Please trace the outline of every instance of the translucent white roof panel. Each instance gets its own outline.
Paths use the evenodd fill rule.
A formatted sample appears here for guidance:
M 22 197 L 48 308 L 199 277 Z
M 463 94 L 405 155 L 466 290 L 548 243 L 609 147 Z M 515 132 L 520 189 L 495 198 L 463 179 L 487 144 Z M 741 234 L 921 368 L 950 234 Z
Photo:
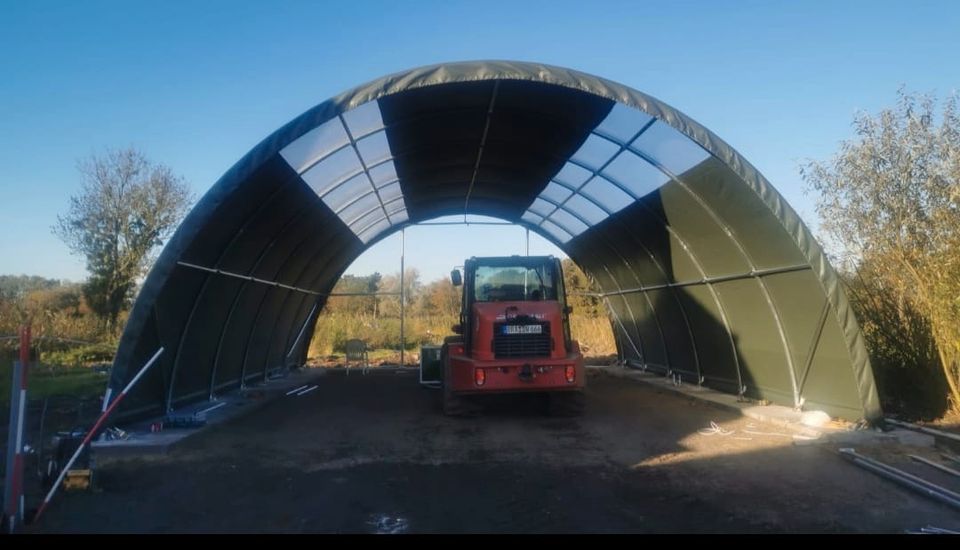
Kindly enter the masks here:
M 636 199 L 645 195 L 669 179 L 663 172 L 633 153 L 624 151 L 631 139 L 638 135 L 642 136 L 655 126 L 653 117 L 641 111 L 617 103 L 556 175 L 547 184 L 522 217 L 523 220 L 546 228 L 548 224 L 561 229 L 570 236 L 575 236 L 606 219 L 609 215 L 620 211 Z M 606 177 L 593 173 L 600 170 Z M 558 205 L 556 211 L 551 205 Z
M 542 216 L 546 216 L 552 211 L 554 210 L 555 206 L 554 204 L 539 198 L 536 198 L 529 208 L 529 210 L 533 212 Z
M 621 144 L 626 144 L 647 124 L 654 118 L 646 113 L 617 102 L 611 111 L 594 131 L 599 134 L 608 137 Z
M 522 220 L 535 225 L 539 225 L 543 218 L 543 217 L 533 213 L 527 210 L 521 217 Z
M 562 185 L 555 182 L 550 182 L 545 189 L 541 192 L 540 196 L 558 204 L 562 203 L 565 200 L 572 194 L 572 190 Z
M 557 224 L 573 236 L 577 235 L 588 229 L 589 226 L 572 214 L 566 210 L 561 208 L 554 212 L 547 220 Z
M 357 148 L 364 163 L 368 167 L 374 165 L 391 158 L 391 154 L 385 130 L 381 131 L 362 139 L 357 142 Z
M 404 199 L 400 198 L 389 202 L 385 201 L 384 205 L 387 213 L 392 214 L 401 210 L 403 210 L 407 207 L 405 207 Z
M 589 181 L 581 190 L 580 193 L 588 197 L 597 203 L 610 213 L 614 213 L 624 208 L 635 200 L 634 198 L 601 176 L 597 176 Z
M 341 220 L 348 224 L 352 223 L 360 217 L 372 211 L 381 207 L 380 202 L 375 194 L 371 191 L 370 193 L 344 207 L 337 213 Z
M 619 146 L 611 141 L 592 133 L 588 138 L 574 154 L 571 159 L 595 170 L 601 168 L 618 151 Z
M 553 179 L 570 187 L 576 189 L 591 177 L 592 173 L 580 166 L 568 162 L 564 166 Z
M 609 214 L 585 197 L 576 193 L 564 204 L 564 208 L 576 214 L 590 225 L 594 225 L 604 220 Z
M 625 188 L 636 198 L 640 198 L 659 188 L 669 180 L 669 176 L 642 158 L 630 151 L 622 151 L 614 160 L 601 174 L 615 181 Z
M 345 147 L 325 158 L 301 176 L 318 195 L 322 195 L 329 191 L 332 186 L 348 177 L 363 172 L 360 163 L 352 147 Z
M 675 175 L 679 175 L 704 161 L 711 155 L 704 149 L 672 127 L 659 121 L 654 124 L 633 142 L 631 147 L 647 155 Z
M 394 213 L 390 214 L 389 218 L 392 224 L 394 225 L 405 222 L 410 218 L 405 208 Z
M 573 236 L 549 220 L 545 220 L 541 226 L 542 230 L 543 229 L 553 236 L 562 244 L 568 242 Z
M 405 202 L 392 159 L 392 154 L 378 102 L 373 100 L 322 124 L 295 140 L 281 151 L 281 156 L 321 198 L 355 234 L 365 242 L 394 223 L 404 223 L 408 218 Z
M 349 226 L 353 232 L 358 234 L 370 226 L 382 220 L 386 220 L 386 215 L 382 208 L 378 208 L 353 221 Z
M 389 202 L 398 198 L 402 198 L 402 194 L 399 182 L 395 182 L 383 187 L 378 191 L 381 199 L 385 203 Z
M 349 144 L 349 139 L 343 126 L 338 118 L 334 118 L 308 132 L 288 145 L 279 152 L 286 161 L 298 174 L 302 174 L 308 168 L 335 150 Z
M 354 199 L 369 192 L 372 192 L 372 188 L 369 183 L 365 174 L 361 173 L 330 190 L 327 194 L 322 197 L 325 204 L 336 212 L 342 209 Z
M 368 163 L 368 171 L 373 182 L 378 188 L 384 185 L 397 180 L 397 176 L 395 167 L 393 161 L 389 161 L 372 167 Z
M 391 227 L 391 223 L 385 217 L 384 219 L 365 229 L 360 229 L 360 232 L 356 234 L 360 240 L 365 244 L 380 234 L 387 229 Z
M 354 140 L 358 140 L 364 136 L 378 130 L 384 127 L 378 101 L 371 101 L 344 113 L 342 116 L 347 125 Z

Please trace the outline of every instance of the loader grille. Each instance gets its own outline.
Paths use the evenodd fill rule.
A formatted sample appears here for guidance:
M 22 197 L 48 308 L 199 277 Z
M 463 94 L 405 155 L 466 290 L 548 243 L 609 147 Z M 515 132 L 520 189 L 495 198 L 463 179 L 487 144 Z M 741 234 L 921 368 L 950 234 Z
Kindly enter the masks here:
M 493 347 L 495 358 L 546 357 L 550 356 L 552 346 L 549 321 L 534 323 L 542 327 L 540 333 L 517 333 L 509 334 L 505 332 L 504 327 L 514 323 L 495 323 Z

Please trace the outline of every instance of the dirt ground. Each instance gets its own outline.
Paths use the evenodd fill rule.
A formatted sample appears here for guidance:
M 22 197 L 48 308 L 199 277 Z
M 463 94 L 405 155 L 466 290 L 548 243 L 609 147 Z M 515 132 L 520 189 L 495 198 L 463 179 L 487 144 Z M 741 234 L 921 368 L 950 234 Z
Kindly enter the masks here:
M 415 376 L 383 373 L 344 376 L 331 374 L 318 378 L 319 389 L 301 397 L 285 397 L 268 403 L 252 413 L 187 439 L 166 457 L 113 463 L 98 470 L 98 492 L 61 494 L 32 532 L 320 532 L 324 533 L 599 532 L 679 533 L 694 532 L 901 532 L 927 525 L 959 529 L 960 513 L 903 490 L 848 463 L 824 445 L 797 445 L 781 428 L 738 416 L 734 412 L 628 380 L 591 373 L 585 417 L 570 419 L 545 417 L 537 400 L 502 397 L 490 401 L 482 417 L 446 418 L 439 413 L 438 391 L 419 387 Z M 712 422 L 735 433 L 725 436 L 698 433 Z

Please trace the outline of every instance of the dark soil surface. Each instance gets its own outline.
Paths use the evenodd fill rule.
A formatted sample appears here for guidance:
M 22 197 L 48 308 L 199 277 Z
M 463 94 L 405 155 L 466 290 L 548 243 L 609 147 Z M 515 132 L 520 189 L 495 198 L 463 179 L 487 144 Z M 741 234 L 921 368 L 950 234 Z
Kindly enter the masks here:
M 165 457 L 112 463 L 98 469 L 97 491 L 59 495 L 43 519 L 27 530 L 37 532 L 328 532 L 341 533 L 434 532 L 901 532 L 927 525 L 960 529 L 960 513 L 905 491 L 844 461 L 825 445 L 795 445 L 790 433 L 720 408 L 628 380 L 593 373 L 588 383 L 586 415 L 574 419 L 546 417 L 537 399 L 503 397 L 489 400 L 484 414 L 475 418 L 448 418 L 439 413 L 439 391 L 420 388 L 414 376 L 380 372 L 365 376 L 328 374 L 317 379 L 321 387 L 301 397 L 282 397 L 247 415 L 190 438 Z M 735 433 L 725 436 L 700 434 L 713 421 Z

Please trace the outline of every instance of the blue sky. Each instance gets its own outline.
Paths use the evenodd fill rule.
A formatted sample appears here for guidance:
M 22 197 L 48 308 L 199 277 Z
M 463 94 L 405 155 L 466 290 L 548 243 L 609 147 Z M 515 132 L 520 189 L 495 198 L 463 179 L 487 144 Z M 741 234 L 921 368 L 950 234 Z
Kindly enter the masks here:
M 269 133 L 310 107 L 349 88 L 388 73 L 437 62 L 478 59 L 516 59 L 565 66 L 612 79 L 655 96 L 695 118 L 731 144 L 766 175 L 810 225 L 816 225 L 812 196 L 805 196 L 797 165 L 806 158 L 827 159 L 850 133 L 855 110 L 876 111 L 893 103 L 898 86 L 945 95 L 960 87 L 960 2 L 772 2 L 639 2 L 486 1 L 482 2 L 320 2 L 268 1 L 62 2 L 0 0 L 0 273 L 24 273 L 79 280 L 85 276 L 83 266 L 49 230 L 78 186 L 77 160 L 106 149 L 134 145 L 186 178 L 199 196 L 239 158 Z M 519 228 L 410 229 L 407 236 L 407 264 L 419 267 L 427 279 L 441 275 L 465 256 L 487 254 L 490 243 L 506 243 L 522 253 L 523 231 Z M 351 272 L 396 271 L 399 243 L 391 236 L 360 259 Z M 532 253 L 550 249 L 534 238 Z

